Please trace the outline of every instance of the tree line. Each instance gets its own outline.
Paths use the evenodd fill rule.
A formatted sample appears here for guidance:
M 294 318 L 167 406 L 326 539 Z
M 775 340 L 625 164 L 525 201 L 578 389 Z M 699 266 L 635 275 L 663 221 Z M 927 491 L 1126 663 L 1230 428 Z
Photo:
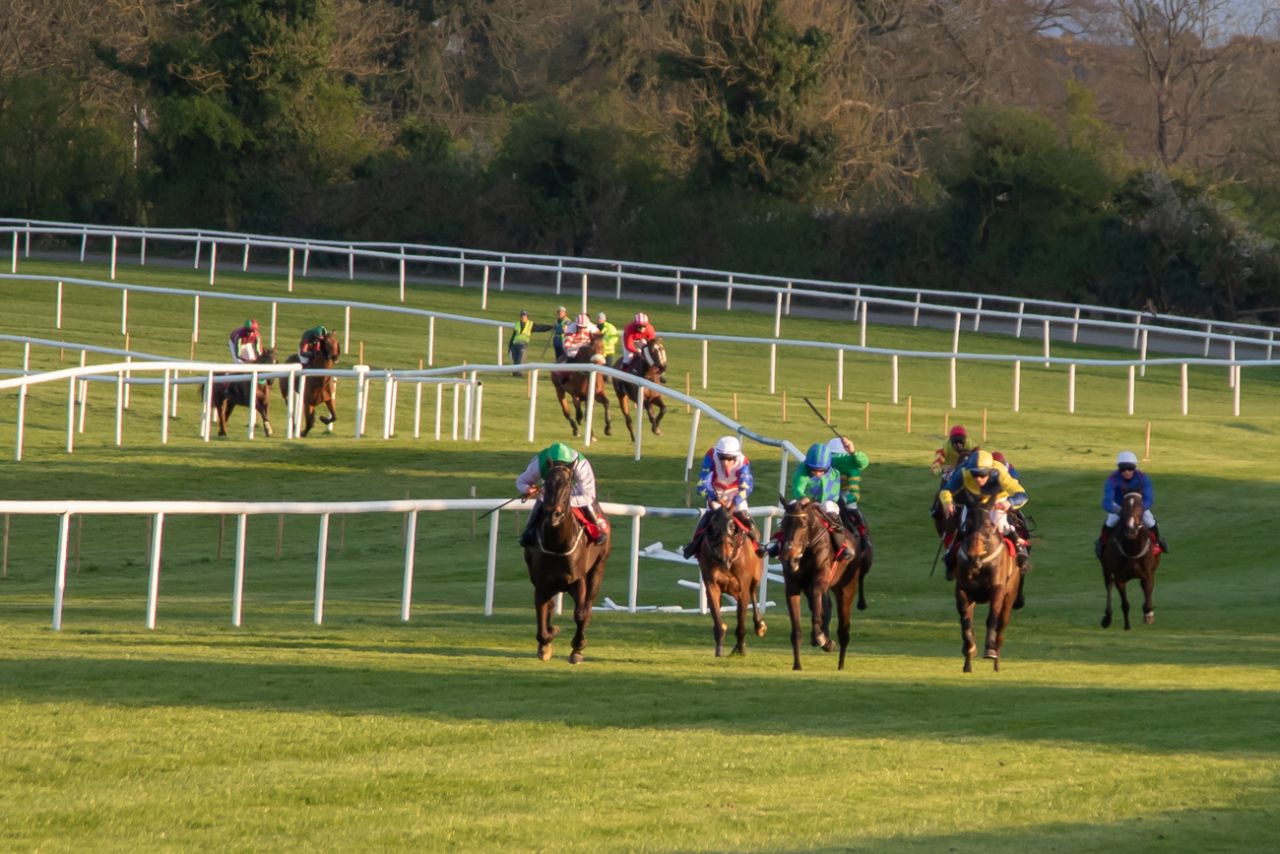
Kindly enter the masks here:
M 1280 23 L 1266 6 L 1240 0 L 183 0 L 0 0 L 0 211 L 9 216 L 469 245 L 508 250 L 597 255 L 790 275 L 1022 294 L 1236 319 L 1277 320 L 1280 302 Z

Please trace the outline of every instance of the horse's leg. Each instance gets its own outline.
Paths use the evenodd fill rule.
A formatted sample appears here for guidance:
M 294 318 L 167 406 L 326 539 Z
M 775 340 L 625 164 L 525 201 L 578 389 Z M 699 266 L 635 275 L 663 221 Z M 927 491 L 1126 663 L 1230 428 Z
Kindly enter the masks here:
M 612 435 L 612 430 L 610 410 L 608 397 L 604 389 L 604 383 L 602 375 L 596 385 L 596 401 L 603 407 L 603 415 L 605 427 L 605 435 L 608 436 Z
M 713 636 L 716 657 L 723 657 L 723 643 L 726 632 L 726 627 L 722 621 L 722 615 L 721 590 L 719 584 L 704 579 L 706 590 L 706 599 L 710 615 L 712 620 Z
M 816 583 L 807 590 L 812 620 L 812 632 L 811 639 L 813 645 L 822 648 L 825 653 L 834 650 L 834 643 L 829 636 L 828 632 L 831 610 L 831 604 L 828 590 L 817 590 Z
M 858 570 L 849 569 L 850 576 L 846 584 L 837 590 L 837 612 L 838 620 L 837 635 L 839 643 L 839 653 L 838 670 L 843 670 L 847 651 L 851 635 L 851 614 L 854 596 L 854 589 L 858 582 Z
M 336 410 L 333 401 L 333 394 L 328 385 L 326 379 L 326 384 L 322 387 L 323 395 L 323 401 L 329 413 L 327 420 L 324 416 L 320 417 L 321 422 L 327 425 L 336 422 Z
M 1154 567 L 1151 570 L 1141 575 L 1139 579 L 1144 593 L 1143 612 L 1143 619 L 1145 624 L 1149 625 L 1154 624 L 1155 619 L 1154 614 L 1153 596 L 1154 584 Z
M 550 660 L 552 653 L 552 644 L 556 631 L 551 624 L 551 619 L 555 595 L 539 587 L 535 586 L 534 594 L 536 625 L 537 654 L 540 660 L 545 661 Z
M 582 578 L 570 586 L 569 591 L 574 600 L 574 617 L 576 628 L 572 641 L 572 648 L 569 660 L 570 664 L 580 664 L 584 659 L 583 650 L 585 646 L 585 632 L 591 618 L 591 602 L 588 593 L 587 578 Z
M 753 623 L 755 634 L 759 637 L 764 637 L 767 632 L 767 626 L 760 615 L 759 592 L 760 584 L 759 577 L 753 576 L 749 585 L 750 589 L 749 595 L 753 618 Z
M 1130 616 L 1130 607 L 1127 595 L 1126 582 L 1121 580 L 1117 579 L 1116 586 L 1119 595 L 1124 621 L 1124 629 L 1127 631 L 1131 629 Z
M 647 399 L 645 404 L 650 420 L 652 432 L 656 435 L 662 435 L 660 424 L 665 415 L 666 409 L 665 403 L 662 396 L 655 394 L 651 398 Z M 652 414 L 655 407 L 658 411 L 656 417 Z
M 616 387 L 619 408 L 622 414 L 632 442 L 635 440 L 635 436 L 633 422 L 631 412 L 631 398 L 629 398 L 623 385 Z
M 234 402 L 230 400 L 229 396 L 224 396 L 217 409 L 219 424 L 219 436 L 227 436 L 226 424 L 235 406 Z
M 266 392 L 266 388 L 264 385 L 263 392 L 256 395 L 256 407 L 262 421 L 265 434 L 268 438 L 272 436 L 273 432 L 269 419 L 268 410 L 268 405 Z
M 969 600 L 966 594 L 957 585 L 956 596 L 956 605 L 960 620 L 962 639 L 962 653 L 964 657 L 964 665 L 963 672 L 968 673 L 972 672 L 972 662 L 976 652 L 976 643 L 972 628 L 972 620 L 975 603 Z
M 793 583 L 788 578 L 787 585 L 787 604 L 791 625 L 791 640 L 793 652 L 793 670 L 798 671 L 802 670 L 800 655 L 801 626 L 800 597 L 800 591 L 793 589 Z
M 749 585 L 745 581 L 745 574 L 740 568 L 736 573 L 738 581 L 734 594 L 737 600 L 737 615 L 736 644 L 732 652 L 741 655 L 746 655 L 745 639 L 746 635 L 746 617 L 749 606 L 750 593 L 748 591 Z
M 869 539 L 866 546 L 861 552 L 859 556 L 859 567 L 857 577 L 858 592 L 857 593 L 857 608 L 860 612 L 866 610 L 867 606 L 865 595 L 865 580 L 870 571 L 873 555 Z
M 578 437 L 578 422 L 574 419 L 573 415 L 570 411 L 569 403 L 566 399 L 566 390 L 557 382 L 555 386 L 557 397 L 564 416 L 571 427 L 573 436 Z
M 1101 621 L 1101 628 L 1109 628 L 1112 623 L 1112 597 L 1113 579 L 1110 573 L 1104 568 L 1103 572 L 1106 595 L 1106 601 L 1104 615 Z

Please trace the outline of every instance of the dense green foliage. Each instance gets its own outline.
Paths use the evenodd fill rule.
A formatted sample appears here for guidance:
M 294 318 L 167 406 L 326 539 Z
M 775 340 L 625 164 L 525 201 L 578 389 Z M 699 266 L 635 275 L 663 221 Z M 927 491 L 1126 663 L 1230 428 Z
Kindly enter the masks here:
M 317 521 L 289 518 L 277 558 L 275 518 L 249 521 L 244 627 L 230 627 L 233 518 L 220 551 L 217 518 L 168 518 L 156 631 L 144 630 L 148 543 L 144 518 L 91 516 L 73 526 L 64 631 L 49 631 L 56 520 L 10 517 L 7 575 L 0 579 L 0 780 L 5 792 L 0 841 L 8 849 L 656 850 L 660 851 L 787 850 L 1261 850 L 1275 833 L 1280 776 L 1275 731 L 1280 659 L 1272 525 L 1280 478 L 1270 465 L 1280 425 L 1276 370 L 1245 368 L 1241 418 L 1233 418 L 1224 369 L 1191 368 L 1191 416 L 1179 415 L 1177 368 L 1150 368 L 1139 382 L 1136 416 L 1124 416 L 1122 369 L 1081 367 L 1075 416 L 1065 414 L 1065 370 L 1039 366 L 1039 342 L 965 333 L 964 350 L 1025 353 L 1022 412 L 1011 413 L 1007 366 L 962 364 L 960 409 L 946 410 L 945 361 L 902 359 L 901 389 L 914 397 L 913 432 L 892 400 L 885 358 L 849 357 L 845 400 L 833 400 L 832 419 L 871 455 L 862 496 L 879 551 L 845 671 L 807 646 L 803 673 L 791 672 L 786 612 L 769 608 L 767 637 L 749 638 L 747 657 L 715 660 L 706 616 L 597 612 L 583 666 L 535 660 L 529 585 L 514 539 L 524 514 L 502 514 L 495 616 L 481 616 L 487 532 L 465 512 L 421 515 L 412 620 L 399 622 L 404 520 L 391 516 L 333 518 L 323 626 L 312 623 Z M 423 404 L 424 437 L 410 437 L 411 390 L 401 389 L 397 437 L 380 439 L 381 393 L 371 395 L 370 438 L 351 439 L 350 386 L 340 386 L 337 429 L 298 441 L 245 439 L 241 410 L 227 439 L 200 442 L 195 391 L 184 391 L 167 447 L 158 443 L 159 393 L 135 388 L 122 448 L 113 445 L 113 387 L 94 383 L 74 455 L 64 451 L 66 383 L 40 385 L 27 400 L 26 459 L 0 465 L 0 495 L 21 498 L 370 499 L 511 495 L 512 479 L 541 444 L 569 436 L 542 380 L 535 444 L 525 442 L 526 382 L 496 375 L 488 379 L 482 443 L 431 439 L 432 395 Z M 936 482 L 926 468 L 947 419 L 981 430 L 1020 467 L 1038 527 L 1026 608 L 1013 617 L 1001 670 L 962 675 L 959 632 L 948 584 L 928 572 L 935 544 L 925 510 Z M 1104 594 L 1090 546 L 1101 518 L 1097 493 L 1118 447 L 1140 447 L 1149 420 L 1160 523 L 1174 550 L 1159 568 L 1155 626 L 1098 629 Z M 806 445 L 826 429 L 796 402 L 804 394 L 820 405 L 836 364 L 782 347 L 778 380 L 792 407 L 760 389 L 769 367 L 763 347 L 713 345 L 707 401 L 758 430 Z M 680 507 L 690 416 L 674 406 L 662 437 L 646 436 L 642 463 L 618 430 L 588 450 L 607 498 Z M 61 330 L 55 330 L 52 282 L 6 282 L 0 332 L 119 346 L 118 295 L 67 284 Z M 348 348 L 375 366 L 415 367 L 424 354 L 423 324 L 400 315 L 354 311 Z M 191 301 L 133 293 L 129 301 L 133 347 L 186 357 Z M 640 604 L 694 604 L 690 569 L 642 559 Z M 299 279 L 296 296 L 396 304 L 394 282 Z M 490 318 L 549 317 L 561 297 L 513 282 L 489 295 Z M 439 321 L 437 364 L 491 361 L 493 335 Z M 244 305 L 206 297 L 197 357 L 225 357 L 223 331 L 244 320 Z M 477 288 L 413 284 L 408 305 L 479 316 Z M 737 335 L 771 335 L 773 315 L 702 308 L 699 329 Z M 946 351 L 951 332 L 872 325 L 871 345 Z M 120 281 L 205 289 L 208 276 L 181 266 L 120 267 Z M 280 346 L 315 321 L 341 326 L 341 308 L 280 305 Z M 271 298 L 284 295 L 283 277 L 221 274 L 216 290 Z M 847 341 L 845 323 L 798 316 L 783 319 L 783 334 Z M 776 455 L 748 442 L 759 485 L 752 503 L 767 504 L 779 475 Z M 667 339 L 675 386 L 698 364 L 699 342 Z M 106 267 L 21 261 L 21 272 L 105 279 Z M 689 521 L 645 519 L 642 542 L 682 543 Z M 687 307 L 645 302 L 660 331 L 687 329 Z M 627 563 L 620 549 L 610 561 L 604 595 L 626 602 Z M 0 393 L 0 449 L 12 449 L 16 393 Z M 78 363 L 77 351 L 35 347 L 36 370 Z M 1128 359 L 1132 352 L 1060 345 L 1056 352 Z M 622 315 L 635 304 L 602 298 L 591 307 Z M 0 362 L 15 365 L 21 348 L 0 342 Z M 704 417 L 700 444 L 717 435 Z

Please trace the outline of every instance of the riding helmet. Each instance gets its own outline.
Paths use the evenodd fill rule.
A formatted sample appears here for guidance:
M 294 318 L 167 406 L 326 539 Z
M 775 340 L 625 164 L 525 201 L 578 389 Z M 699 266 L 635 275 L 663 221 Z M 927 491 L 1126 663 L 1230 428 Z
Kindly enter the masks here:
M 742 454 L 740 441 L 734 436 L 725 436 L 716 442 L 714 449 L 716 454 L 720 456 L 737 457 L 741 456 Z
M 1124 465 L 1131 465 L 1136 468 L 1138 464 L 1138 458 L 1134 452 L 1125 450 L 1119 453 L 1116 460 L 1117 466 Z
M 646 313 L 641 312 L 636 314 L 634 318 L 634 322 L 639 325 L 645 325 L 649 324 L 649 319 Z
M 810 469 L 818 471 L 824 471 L 830 468 L 831 464 L 831 451 L 825 444 L 818 442 L 810 446 L 806 455 L 805 461 L 805 465 Z

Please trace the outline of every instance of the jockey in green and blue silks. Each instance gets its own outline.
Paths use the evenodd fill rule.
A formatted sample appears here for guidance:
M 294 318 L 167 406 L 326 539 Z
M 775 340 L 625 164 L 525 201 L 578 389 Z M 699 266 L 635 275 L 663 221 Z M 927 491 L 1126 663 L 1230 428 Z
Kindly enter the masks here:
M 839 474 L 839 502 L 842 518 L 850 529 L 866 534 L 866 525 L 859 508 L 861 481 L 862 472 L 870 462 L 866 452 L 856 450 L 852 441 L 846 437 L 842 436 L 828 440 L 827 447 L 831 454 L 831 467 Z
M 829 521 L 836 560 L 841 560 L 851 553 L 847 540 L 845 527 L 839 516 L 840 478 L 838 473 L 832 466 L 832 454 L 826 444 L 820 442 L 812 444 L 807 452 L 803 465 L 799 467 L 792 479 L 789 499 L 794 500 L 808 498 L 819 506 Z
M 534 455 L 528 466 L 516 480 L 516 489 L 527 499 L 540 494 L 540 483 L 547 475 L 553 463 L 562 463 L 571 466 L 573 474 L 573 483 L 569 502 L 571 507 L 580 508 L 591 521 L 599 527 L 600 534 L 596 542 L 602 541 L 607 534 L 608 528 L 602 513 L 596 512 L 596 483 L 593 468 L 585 457 L 565 444 L 556 442 Z M 536 540 L 536 530 L 543 504 L 539 497 L 531 511 L 529 522 L 520 540 L 521 545 L 533 545 Z

